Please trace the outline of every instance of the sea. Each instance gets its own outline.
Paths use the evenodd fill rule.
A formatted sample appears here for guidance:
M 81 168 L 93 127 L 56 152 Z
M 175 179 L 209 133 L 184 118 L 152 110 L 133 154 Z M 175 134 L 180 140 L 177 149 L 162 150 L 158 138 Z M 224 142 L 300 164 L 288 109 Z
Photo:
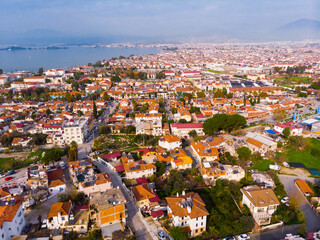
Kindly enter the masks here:
M 160 48 L 126 47 L 116 47 L 112 48 L 100 47 L 99 48 L 79 46 L 74 46 L 64 49 L 44 49 L 22 50 L 0 50 L 0 68 L 5 72 L 12 72 L 17 70 L 22 71 L 31 71 L 36 72 L 41 67 L 45 69 L 58 68 L 65 68 L 82 65 L 86 65 L 89 63 L 94 63 L 98 61 L 107 60 L 116 57 L 123 56 L 127 57 L 133 54 L 137 55 L 154 54 L 160 52 Z

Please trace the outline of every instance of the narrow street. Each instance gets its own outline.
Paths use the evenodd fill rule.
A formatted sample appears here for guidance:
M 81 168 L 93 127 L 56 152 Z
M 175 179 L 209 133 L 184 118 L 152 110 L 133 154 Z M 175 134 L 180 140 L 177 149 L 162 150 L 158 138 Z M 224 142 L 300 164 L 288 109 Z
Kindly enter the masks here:
M 123 187 L 122 182 L 119 176 L 106 166 L 105 166 L 100 163 L 94 160 L 94 164 L 102 171 L 100 172 L 107 172 L 111 178 L 113 185 L 113 187 L 119 187 L 121 190 L 127 201 L 126 207 L 127 209 L 129 226 L 131 227 L 133 232 L 134 232 L 137 239 L 145 240 L 146 239 L 148 240 L 157 239 L 156 236 L 151 235 L 149 231 L 149 226 L 147 225 L 139 212 L 139 211 L 131 197 L 129 192 Z
M 290 198 L 295 198 L 293 199 L 297 200 L 300 205 L 299 209 L 300 208 L 303 212 L 306 220 L 307 227 L 307 231 L 309 232 L 318 231 L 320 228 L 320 218 L 314 213 L 303 194 L 299 191 L 297 186 L 295 184 L 295 180 L 300 179 L 308 181 L 311 181 L 315 183 L 319 179 L 311 178 L 300 178 L 296 176 L 286 175 L 278 175 L 279 178 Z

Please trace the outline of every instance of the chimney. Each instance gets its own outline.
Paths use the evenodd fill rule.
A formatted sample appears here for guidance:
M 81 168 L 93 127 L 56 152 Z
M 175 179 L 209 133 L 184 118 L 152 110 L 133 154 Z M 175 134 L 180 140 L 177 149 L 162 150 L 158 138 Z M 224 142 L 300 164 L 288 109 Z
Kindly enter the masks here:
M 190 215 L 191 211 L 191 208 L 188 204 L 187 209 L 187 210 Z
M 178 191 L 176 196 L 179 197 L 179 194 Z
M 185 194 L 185 190 L 182 191 L 182 196 L 186 195 Z

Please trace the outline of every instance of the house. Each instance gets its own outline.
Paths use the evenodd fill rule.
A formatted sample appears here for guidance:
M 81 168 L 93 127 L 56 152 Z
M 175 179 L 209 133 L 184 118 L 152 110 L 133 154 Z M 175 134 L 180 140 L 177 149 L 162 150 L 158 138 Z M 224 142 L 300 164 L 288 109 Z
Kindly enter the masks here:
M 295 125 L 297 124 L 293 122 L 285 122 L 287 123 L 279 124 L 274 126 L 274 129 L 276 132 L 283 133 L 283 130 L 288 127 L 290 128 L 290 135 L 293 136 L 300 136 L 302 135 L 303 127 L 299 127 Z
M 205 209 L 206 205 L 199 195 L 200 194 L 192 192 L 186 193 L 183 190 L 182 195 L 177 194 L 176 196 L 168 197 L 166 199 L 168 206 L 168 215 L 172 220 L 172 224 L 177 227 L 184 227 L 189 232 L 191 236 L 196 236 L 202 234 L 206 229 L 206 225 L 207 217 L 210 213 Z
M 246 134 L 246 138 L 248 139 L 245 140 L 248 148 L 253 152 L 257 152 L 263 155 L 267 152 L 270 151 L 275 151 L 277 147 L 277 143 L 270 138 L 266 136 L 262 135 L 258 133 L 249 132 Z
M 8 197 L 8 198 L 0 200 L 0 232 L 1 240 L 10 240 L 13 236 L 18 235 L 20 235 L 22 231 L 25 224 L 24 211 L 22 207 L 23 203 L 23 197 Z
M 72 207 L 72 202 L 70 201 L 68 202 L 58 202 L 51 205 L 51 208 L 46 219 L 47 219 L 47 228 L 51 230 L 55 229 L 59 229 L 64 228 L 69 220 Z
M 99 192 L 93 193 L 89 196 L 91 197 L 90 202 L 91 207 L 96 209 L 98 211 L 92 211 L 91 214 L 92 218 L 101 229 L 104 237 L 111 237 L 113 231 L 120 230 L 124 230 L 126 223 L 126 216 L 127 218 L 125 203 L 126 205 L 126 200 L 122 192 L 119 188 L 113 188 L 103 192 Z
M 130 161 L 123 164 L 124 166 L 125 172 L 128 179 L 136 179 L 142 177 L 150 177 L 156 173 L 156 167 L 154 164 L 150 163 L 144 164 L 146 163 L 142 163 Z
M 250 210 L 254 219 L 259 226 L 264 225 L 270 224 L 271 220 L 272 214 L 276 211 L 277 207 L 280 203 L 272 189 L 260 187 L 256 185 L 252 185 L 254 186 L 248 186 L 244 188 L 240 189 L 243 195 L 242 200 L 242 204 L 247 206 Z
M 210 144 L 206 142 L 198 141 L 200 142 L 192 142 L 191 144 L 191 148 L 193 151 L 194 155 L 199 162 L 203 160 L 204 161 L 214 161 L 219 160 L 219 155 L 218 148 L 210 146 Z
M 65 180 L 64 178 L 64 174 L 63 170 L 59 167 L 52 169 L 48 169 L 46 173 L 47 173 L 48 179 L 48 190 L 51 194 L 55 194 L 64 191 L 66 188 Z
M 48 176 L 45 170 L 43 165 L 36 165 L 34 166 L 28 167 L 27 172 L 27 178 L 28 184 L 32 189 L 40 187 L 41 188 L 48 188 L 49 182 Z
M 183 170 L 184 169 L 190 169 L 192 168 L 192 164 L 193 162 L 192 158 L 188 156 L 184 150 L 180 148 L 181 149 L 174 150 L 172 153 L 172 157 L 173 157 L 171 161 L 171 165 L 173 169 Z
M 148 182 L 143 184 L 139 185 L 132 188 L 132 194 L 134 197 L 135 202 L 138 208 L 145 209 L 150 210 L 148 209 L 155 208 L 160 200 L 160 199 L 153 189 L 149 188 Z
M 171 124 L 171 130 L 172 134 L 181 137 L 188 137 L 190 131 L 195 130 L 197 133 L 197 135 L 204 135 L 202 124 L 203 123 L 179 123 L 177 124 Z
M 180 148 L 181 146 L 181 139 L 180 141 L 179 137 L 171 135 L 166 135 L 168 136 L 164 136 L 159 139 L 159 146 L 160 146 L 168 150 L 172 150 L 176 148 Z
M 112 183 L 111 179 L 108 174 L 107 172 L 103 173 L 95 174 L 93 177 L 83 181 L 84 182 L 79 183 L 79 191 L 83 192 L 84 194 L 88 196 L 93 193 L 98 192 L 103 192 L 107 190 L 112 188 Z

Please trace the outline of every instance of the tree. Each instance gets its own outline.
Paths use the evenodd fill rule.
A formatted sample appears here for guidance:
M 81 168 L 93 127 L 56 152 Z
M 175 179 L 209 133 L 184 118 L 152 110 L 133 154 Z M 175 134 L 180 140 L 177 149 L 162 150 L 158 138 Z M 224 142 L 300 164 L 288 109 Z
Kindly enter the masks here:
M 206 96 L 204 92 L 197 92 L 197 97 L 200 98 L 205 98 L 205 96 Z
M 97 109 L 95 102 L 93 100 L 93 115 L 96 120 L 98 118 Z
M 305 222 L 304 224 L 302 224 L 300 228 L 298 230 L 298 234 L 302 237 L 306 237 L 307 233 L 306 224 Z
M 48 116 L 49 118 L 52 113 L 52 111 L 48 108 L 47 107 L 46 112 L 47 118 Z
M 234 130 L 238 129 L 242 127 L 246 124 L 246 119 L 242 116 L 238 114 L 229 115 L 223 114 L 215 114 L 213 117 L 206 120 L 203 125 L 203 130 L 205 133 L 209 135 L 213 135 L 222 130 L 229 132 L 229 133 Z
M 69 232 L 68 233 L 63 235 L 63 240 L 74 240 L 78 239 L 78 235 L 79 235 L 77 232 L 72 230 L 73 231 Z
M 121 78 L 118 76 L 112 76 L 110 80 L 113 82 L 121 82 Z
M 283 109 L 277 109 L 275 110 L 274 111 L 273 116 L 274 118 L 277 122 L 282 121 L 286 118 L 286 111 Z
M 68 161 L 74 161 L 78 160 L 78 146 L 76 142 L 74 141 L 72 141 L 70 145 L 70 147 L 68 153 Z
M 102 99 L 103 97 L 103 100 L 107 101 L 111 98 L 110 97 L 106 92 L 104 93 Z
M 244 147 L 237 148 L 237 151 L 236 149 L 238 156 L 239 160 L 243 163 L 248 160 L 251 154 L 251 150 L 247 147 L 243 146 Z
M 52 148 L 53 149 L 49 149 L 45 151 L 45 155 L 41 158 L 41 162 L 45 164 L 48 164 L 55 161 L 59 160 L 62 156 L 62 151 L 60 149 Z
M 191 130 L 188 134 L 189 136 L 194 138 L 195 136 L 196 138 L 197 134 L 196 130 Z
M 162 176 L 165 172 L 166 166 L 165 164 L 158 161 L 156 161 L 155 165 L 157 169 L 156 175 L 158 176 L 156 177 Z
M 182 227 L 173 227 L 170 231 L 170 235 L 171 235 L 173 239 L 178 240 L 187 240 L 188 238 L 187 234 Z
M 288 138 L 290 135 L 290 127 L 286 127 L 283 131 L 282 133 L 285 138 Z
M 111 133 L 111 128 L 104 124 L 101 124 L 99 127 L 99 133 L 100 135 L 104 134 L 108 134 Z
M 172 108 L 171 110 L 172 114 L 176 114 L 178 112 L 177 108 L 173 107 Z
M 182 118 L 181 119 L 180 118 L 178 122 L 181 123 L 187 123 L 187 120 Z

